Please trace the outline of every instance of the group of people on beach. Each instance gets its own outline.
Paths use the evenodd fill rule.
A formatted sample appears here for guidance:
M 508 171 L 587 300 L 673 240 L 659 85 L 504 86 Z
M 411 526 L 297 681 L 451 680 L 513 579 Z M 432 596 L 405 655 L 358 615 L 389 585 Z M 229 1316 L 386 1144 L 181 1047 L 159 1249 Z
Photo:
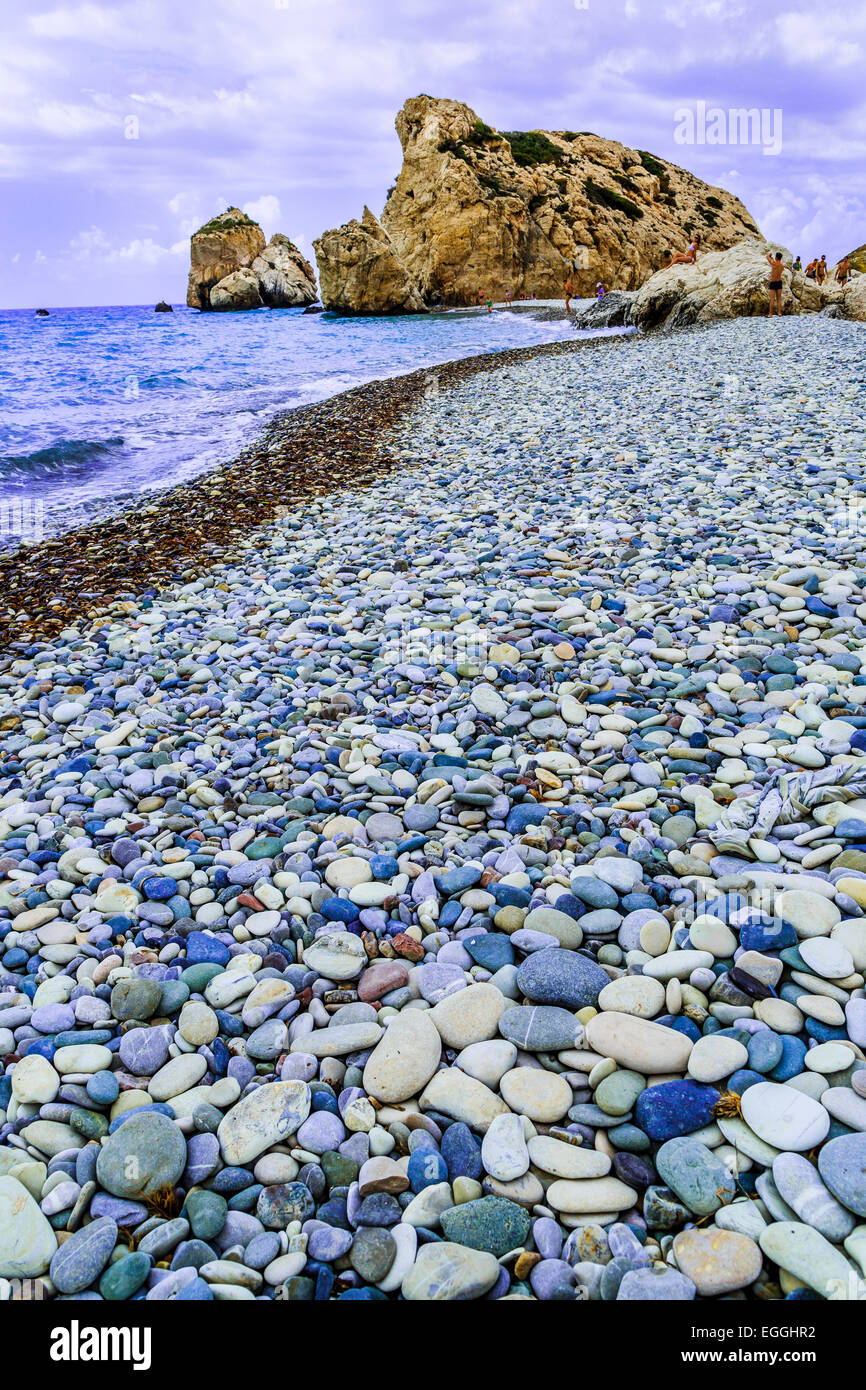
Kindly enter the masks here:
M 785 268 L 783 252 L 768 253 L 766 258 L 771 268 L 769 284 L 769 317 L 782 315 L 783 272 Z M 701 247 L 701 234 L 695 232 L 686 251 L 674 254 L 665 269 L 681 264 L 687 265 L 695 264 Z M 823 285 L 829 274 L 826 255 L 813 259 L 805 268 L 806 277 L 815 280 L 818 285 Z M 851 276 L 851 267 L 847 254 L 839 261 L 835 271 L 835 281 L 844 288 Z M 567 276 L 564 286 L 565 308 L 566 315 L 571 312 L 571 301 L 575 293 L 573 281 Z M 478 306 L 486 303 L 487 313 L 493 314 L 493 298 L 479 290 L 478 295 Z M 790 266 L 793 271 L 802 272 L 803 268 L 799 253 Z M 598 282 L 596 286 L 597 299 L 601 300 L 606 292 L 603 282 Z M 537 295 L 520 293 L 519 300 L 535 300 Z M 505 305 L 510 306 L 512 302 L 512 291 L 505 291 Z
M 478 307 L 485 306 L 488 314 L 492 314 L 494 302 L 492 296 L 479 289 L 477 296 Z M 564 286 L 566 313 L 570 313 L 571 305 L 571 300 L 575 293 L 572 280 L 567 278 Z M 537 297 L 534 293 L 530 294 L 520 293 L 517 299 L 522 302 L 528 302 L 535 301 Z M 513 299 L 512 290 L 506 290 L 504 296 L 504 301 L 506 308 L 512 307 Z M 600 300 L 606 292 L 604 284 L 600 281 L 596 285 L 596 297 Z
M 564 285 L 565 303 L 565 308 L 566 314 L 569 314 L 571 309 L 571 300 L 575 293 L 573 283 L 571 279 L 567 278 Z M 606 289 L 602 281 L 596 283 L 596 297 L 599 301 L 605 296 Z
M 493 300 L 492 295 L 486 294 L 483 290 L 479 290 L 477 296 L 477 302 L 478 306 L 486 306 L 488 315 L 493 313 Z M 528 294 L 521 292 L 518 297 L 518 301 L 533 301 L 537 298 L 535 293 Z M 511 307 L 513 300 L 512 290 L 505 291 L 504 300 L 506 307 Z
M 829 273 L 825 254 L 819 258 L 815 257 L 806 267 L 805 272 L 806 277 L 815 280 L 819 285 L 823 285 Z M 836 268 L 834 280 L 844 287 L 850 278 L 851 274 L 850 262 L 847 255 L 841 259 Z M 802 270 L 802 263 L 798 254 L 793 266 L 793 270 Z
M 766 258 L 770 266 L 769 295 L 769 308 L 768 317 L 782 316 L 783 271 L 785 267 L 782 251 L 768 253 Z M 685 253 L 674 254 L 665 270 L 679 264 L 695 264 L 701 244 L 700 233 L 695 233 Z M 805 272 L 806 277 L 815 280 L 817 284 L 823 285 L 829 273 L 825 254 L 819 258 L 815 257 L 807 266 Z M 851 275 L 850 261 L 846 254 L 838 263 L 835 273 L 835 281 L 844 288 Z M 802 259 L 797 255 L 790 268 L 794 271 L 802 271 Z
M 779 251 L 766 255 L 771 268 L 771 278 L 769 282 L 770 301 L 768 317 L 772 317 L 775 309 L 778 316 L 782 316 L 782 291 L 783 287 L 782 272 L 784 268 L 783 253 Z M 826 261 L 826 255 L 822 255 L 820 259 L 814 259 L 806 268 L 806 278 L 814 279 L 818 285 L 823 285 L 829 273 Z M 847 254 L 838 263 L 835 273 L 835 280 L 843 289 L 851 277 L 851 267 Z M 791 266 L 792 271 L 802 271 L 802 262 L 798 254 Z

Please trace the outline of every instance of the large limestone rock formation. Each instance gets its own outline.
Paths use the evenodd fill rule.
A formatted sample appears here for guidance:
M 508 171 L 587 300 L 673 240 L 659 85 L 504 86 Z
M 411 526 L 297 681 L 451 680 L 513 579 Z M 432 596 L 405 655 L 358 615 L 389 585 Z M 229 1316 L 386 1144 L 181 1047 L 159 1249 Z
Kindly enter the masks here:
M 314 303 L 318 297 L 313 268 L 289 238 L 277 232 L 267 244 L 259 225 L 240 210 L 232 207 L 209 222 L 191 237 L 191 261 L 187 305 L 204 310 L 237 310 L 263 307 L 302 307 Z
M 499 133 L 485 125 L 467 105 L 421 96 L 408 100 L 395 122 L 403 149 L 403 166 L 381 219 L 401 262 L 429 304 L 475 304 L 479 290 L 501 299 L 504 292 L 562 298 L 564 279 L 570 275 L 577 295 L 592 295 L 599 279 L 610 289 L 634 289 L 665 262 L 673 249 L 685 249 L 693 230 L 701 233 L 705 249 L 722 249 L 759 232 L 747 209 L 735 197 L 656 157 L 589 133 L 559 132 Z
M 211 308 L 210 294 L 214 286 L 233 273 L 249 266 L 265 250 L 265 239 L 260 227 L 238 208 L 231 207 L 203 226 L 191 237 L 191 262 L 187 298 L 188 306 L 206 310 Z
M 725 251 L 701 255 L 695 265 L 678 265 L 654 274 L 639 290 L 631 306 L 631 322 L 640 328 L 673 327 L 768 313 L 770 268 L 766 259 L 768 253 L 782 250 L 785 263 L 790 266 L 792 255 L 779 244 L 750 239 Z M 799 314 L 820 311 L 829 301 L 830 293 L 800 273 L 784 269 L 782 305 L 784 314 Z
M 426 306 L 416 286 L 410 278 L 390 239 L 369 209 L 365 207 L 362 221 L 353 220 L 341 227 L 324 233 L 314 244 L 318 266 L 324 308 L 346 315 L 381 315 L 425 313 Z
M 233 272 L 219 281 L 210 291 L 209 308 L 213 310 L 242 310 L 262 307 L 263 302 L 260 292 L 258 279 L 251 269 L 242 269 Z
M 261 255 L 252 262 L 251 270 L 258 279 L 261 296 L 265 303 L 272 307 L 306 307 L 319 299 L 314 270 L 295 245 L 284 234 L 278 233 L 273 236 Z

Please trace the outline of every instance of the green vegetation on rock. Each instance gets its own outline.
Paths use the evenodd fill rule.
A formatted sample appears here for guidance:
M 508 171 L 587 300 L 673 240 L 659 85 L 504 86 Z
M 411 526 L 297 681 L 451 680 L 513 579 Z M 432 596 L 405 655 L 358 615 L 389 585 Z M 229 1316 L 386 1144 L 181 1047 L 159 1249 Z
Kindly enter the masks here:
M 230 216 L 225 213 L 214 217 L 200 227 L 194 235 L 198 235 L 229 230 L 240 227 L 259 226 L 256 222 L 245 214 L 236 209 L 226 210 L 238 214 Z
M 499 138 L 496 131 L 478 118 L 467 135 L 461 139 L 447 138 L 439 143 L 438 148 L 439 152 L 452 154 L 468 163 L 472 162 L 471 149 L 482 149 L 491 141 Z
M 515 162 L 522 167 L 533 167 L 540 164 L 562 164 L 563 156 L 561 149 L 540 132 L 503 132 L 503 138 L 509 143 Z
M 591 202 L 597 205 L 606 207 L 612 210 L 621 212 L 631 220 L 635 221 L 643 217 L 643 211 L 634 202 L 613 190 L 597 183 L 588 177 L 584 182 L 584 188 L 587 196 Z
M 613 176 L 619 184 L 635 197 L 640 197 L 640 189 L 631 179 L 624 175 L 618 173 Z
M 667 168 L 665 164 L 647 151 L 639 150 L 638 152 L 643 167 L 660 179 L 667 174 Z

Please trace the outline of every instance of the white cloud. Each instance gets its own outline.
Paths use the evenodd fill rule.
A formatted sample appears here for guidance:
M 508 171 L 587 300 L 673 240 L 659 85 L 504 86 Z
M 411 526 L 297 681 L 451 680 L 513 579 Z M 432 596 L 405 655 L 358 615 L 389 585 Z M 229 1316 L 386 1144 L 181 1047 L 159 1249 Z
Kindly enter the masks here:
M 242 209 L 247 215 L 260 224 L 266 237 L 270 238 L 276 231 L 282 230 L 282 211 L 279 198 L 272 194 L 266 194 L 254 200 L 244 203 Z
M 56 101 L 43 104 L 35 112 L 37 124 L 47 134 L 66 139 L 74 139 L 89 134 L 114 128 L 120 131 L 121 125 L 120 118 L 106 111 L 74 103 Z
M 859 30 L 861 38 L 864 32 L 864 16 L 852 7 L 841 13 L 825 6 L 817 17 L 813 10 L 808 13 L 794 12 L 780 16 L 778 23 L 778 31 L 785 59 L 794 66 L 811 66 L 823 71 L 829 68 L 845 68 L 862 61 L 862 46 L 856 36 Z
M 55 39 L 98 40 L 117 32 L 119 17 L 104 7 L 96 4 L 85 4 L 73 7 L 63 7 L 31 16 L 27 22 L 31 32 L 40 37 Z
M 187 190 L 178 193 L 169 199 L 167 205 L 170 211 L 178 221 L 178 230 L 183 237 L 190 237 L 204 219 L 201 212 L 201 196 L 196 192 Z
M 69 243 L 69 254 L 72 260 L 85 262 L 95 259 L 106 265 L 117 265 L 156 266 L 170 259 L 188 255 L 189 248 L 187 241 L 179 241 L 168 247 L 160 245 L 151 237 L 138 237 L 123 245 L 113 245 L 102 229 L 95 225 L 76 234 Z

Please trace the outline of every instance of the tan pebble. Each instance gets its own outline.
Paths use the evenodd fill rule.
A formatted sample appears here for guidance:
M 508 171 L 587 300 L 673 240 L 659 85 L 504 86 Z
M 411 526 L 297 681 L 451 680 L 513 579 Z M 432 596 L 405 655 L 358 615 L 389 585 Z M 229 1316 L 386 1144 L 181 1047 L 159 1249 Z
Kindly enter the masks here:
M 501 1182 L 488 1176 L 483 1180 L 483 1193 L 501 1197 L 514 1202 L 530 1210 L 544 1200 L 544 1189 L 539 1177 L 530 1171 L 519 1178 L 508 1182 Z
M 611 1160 L 609 1155 L 587 1147 L 574 1145 L 549 1136 L 539 1136 L 529 1140 L 528 1148 L 531 1161 L 538 1168 L 556 1178 L 570 1179 L 604 1177 L 610 1172 Z
M 482 1186 L 477 1180 L 464 1176 L 458 1176 L 453 1183 L 452 1188 L 455 1204 L 460 1204 L 481 1198 L 483 1194 Z
M 815 1019 L 830 1026 L 842 1026 L 845 1021 L 844 1011 L 839 1003 L 834 999 L 817 995 L 805 994 L 799 996 L 797 1000 L 797 1008 L 808 1017 Z
M 522 1281 L 527 1279 L 531 1271 L 537 1263 L 541 1261 L 543 1257 L 536 1251 L 523 1251 L 515 1263 L 514 1268 L 514 1275 L 515 1279 Z
M 559 1180 L 548 1189 L 547 1196 L 548 1203 L 557 1211 L 567 1214 L 593 1215 L 613 1210 L 620 1211 L 628 1209 L 638 1201 L 638 1192 L 616 1178 L 605 1177 L 580 1181 Z
M 666 951 L 670 942 L 671 932 L 668 924 L 663 918 L 659 917 L 649 920 L 641 929 L 639 937 L 641 950 L 653 957 L 661 955 Z
M 777 1032 L 791 1035 L 799 1033 L 804 1025 L 804 1016 L 797 1007 L 785 1000 L 768 998 L 756 1001 L 753 1010 L 754 1016 Z
M 500 1093 L 512 1111 L 528 1116 L 531 1120 L 549 1124 L 563 1118 L 573 1101 L 572 1091 L 563 1078 L 555 1073 L 528 1067 L 518 1067 L 506 1073 L 500 1083 Z

